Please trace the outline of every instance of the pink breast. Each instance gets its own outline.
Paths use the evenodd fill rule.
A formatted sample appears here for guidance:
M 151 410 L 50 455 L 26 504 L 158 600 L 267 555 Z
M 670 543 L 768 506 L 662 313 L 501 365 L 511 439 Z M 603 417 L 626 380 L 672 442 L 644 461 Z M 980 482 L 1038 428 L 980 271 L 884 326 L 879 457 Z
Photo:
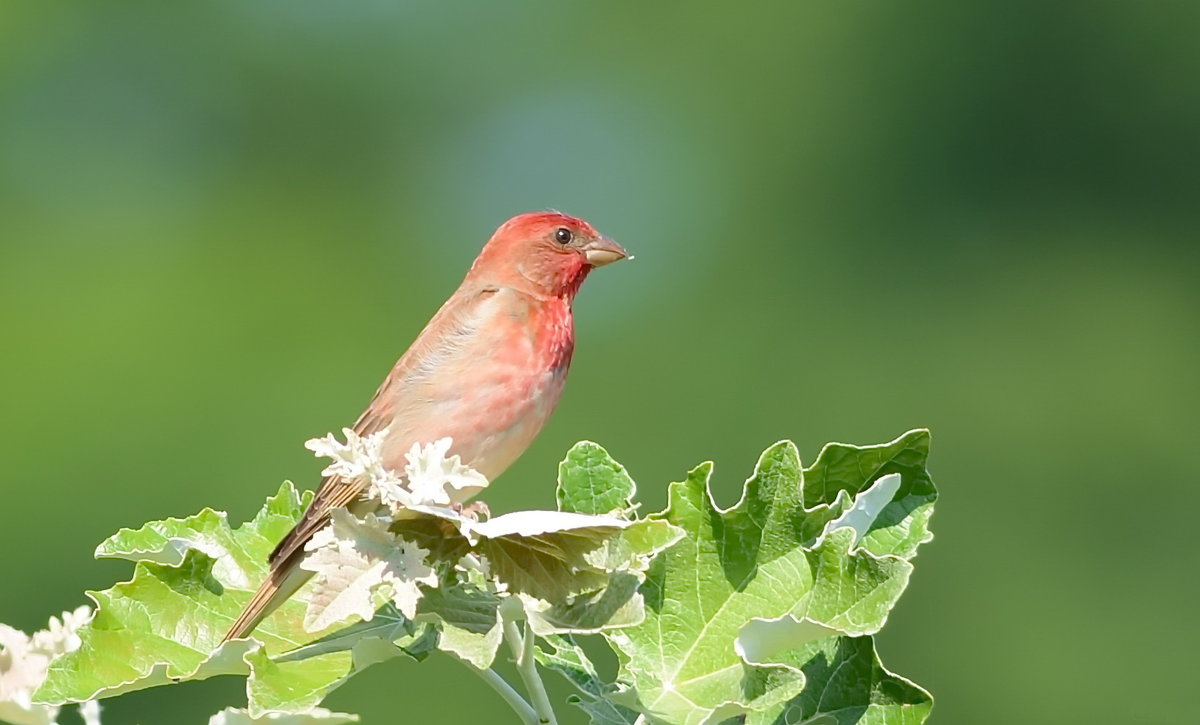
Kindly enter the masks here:
M 445 362 L 424 387 L 423 402 L 404 422 L 403 430 L 393 430 L 385 456 L 401 458 L 414 441 L 425 443 L 444 437 L 453 438 L 452 452 L 491 479 L 498 476 L 520 456 L 544 426 L 560 399 L 574 347 L 573 323 L 569 304 L 558 300 L 506 310 L 504 315 L 491 316 L 473 338 L 470 347 Z

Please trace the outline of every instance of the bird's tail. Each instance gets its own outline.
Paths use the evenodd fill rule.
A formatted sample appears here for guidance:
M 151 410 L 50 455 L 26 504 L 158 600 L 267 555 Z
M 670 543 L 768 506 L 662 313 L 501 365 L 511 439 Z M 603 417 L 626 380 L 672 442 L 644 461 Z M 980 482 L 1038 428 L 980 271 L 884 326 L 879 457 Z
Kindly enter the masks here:
M 293 555 L 272 565 L 269 573 L 225 636 L 223 642 L 248 636 L 260 623 L 285 601 L 295 593 L 313 574 L 298 567 L 299 557 Z

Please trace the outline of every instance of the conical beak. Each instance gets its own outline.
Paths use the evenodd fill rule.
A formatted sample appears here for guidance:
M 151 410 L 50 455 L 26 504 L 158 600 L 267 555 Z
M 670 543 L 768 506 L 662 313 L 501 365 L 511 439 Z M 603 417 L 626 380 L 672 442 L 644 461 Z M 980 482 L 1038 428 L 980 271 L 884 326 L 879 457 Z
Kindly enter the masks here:
M 594 267 L 603 266 L 630 256 L 622 246 L 607 237 L 602 236 L 583 247 L 588 264 Z

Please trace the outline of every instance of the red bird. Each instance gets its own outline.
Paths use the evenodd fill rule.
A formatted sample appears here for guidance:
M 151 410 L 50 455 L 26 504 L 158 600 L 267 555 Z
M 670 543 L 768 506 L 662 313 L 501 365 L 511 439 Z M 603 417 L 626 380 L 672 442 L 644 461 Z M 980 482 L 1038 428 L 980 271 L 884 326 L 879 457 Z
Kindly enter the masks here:
M 387 428 L 381 456 L 392 470 L 403 471 L 406 453 L 414 443 L 426 444 L 448 436 L 453 442 L 449 452 L 491 480 L 498 476 L 524 452 L 553 412 L 563 389 L 574 348 L 572 301 L 591 269 L 628 257 L 626 250 L 581 219 L 554 212 L 520 214 L 503 224 L 485 245 L 457 290 L 444 304 L 389 373 L 353 429 L 362 437 Z M 269 574 L 224 639 L 246 637 L 264 618 L 312 576 L 298 567 L 307 541 L 328 523 L 331 511 L 359 501 L 364 483 L 332 477 L 324 478 L 308 510 L 271 555 Z M 479 491 L 465 491 L 464 499 Z

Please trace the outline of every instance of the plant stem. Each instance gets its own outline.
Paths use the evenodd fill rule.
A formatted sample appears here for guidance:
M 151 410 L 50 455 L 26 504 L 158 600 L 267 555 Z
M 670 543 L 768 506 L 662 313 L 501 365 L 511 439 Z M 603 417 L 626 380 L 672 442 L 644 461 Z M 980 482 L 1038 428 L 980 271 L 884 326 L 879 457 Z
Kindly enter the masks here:
M 506 618 L 504 622 L 505 639 L 516 660 L 516 666 L 528 692 L 538 719 L 537 722 L 543 725 L 558 725 L 556 716 L 537 668 L 534 656 L 534 635 L 527 623 L 523 633 L 515 622 Z
M 525 725 L 538 725 L 540 721 L 538 714 L 528 702 L 502 677 L 492 669 L 480 669 L 457 657 L 452 657 L 462 663 L 496 691 L 500 696 L 517 714 Z

